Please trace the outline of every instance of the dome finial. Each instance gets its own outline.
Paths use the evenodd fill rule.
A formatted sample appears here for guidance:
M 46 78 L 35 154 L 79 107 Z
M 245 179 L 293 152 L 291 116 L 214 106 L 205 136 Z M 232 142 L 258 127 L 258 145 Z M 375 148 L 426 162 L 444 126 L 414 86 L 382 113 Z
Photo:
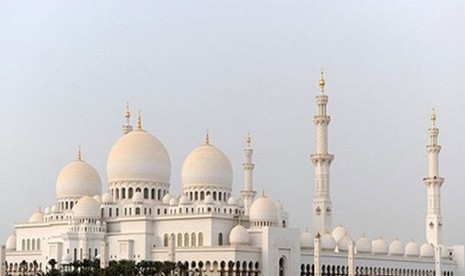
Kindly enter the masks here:
M 250 132 L 248 129 L 246 139 L 246 145 L 249 150 L 251 146 L 251 141 Z
M 79 145 L 77 155 L 77 159 L 78 161 L 82 161 L 81 148 Z
M 142 130 L 142 123 L 141 112 L 139 109 L 138 116 L 137 130 L 140 131 Z
M 209 130 L 207 127 L 206 132 L 205 139 L 205 143 L 206 145 L 210 145 Z
M 430 117 L 431 123 L 431 127 L 435 127 L 436 122 L 436 118 L 435 109 L 433 106 L 432 111 Z
M 129 125 L 130 121 L 130 116 L 131 116 L 129 107 L 129 103 L 126 103 L 126 109 L 124 117 L 125 117 L 127 125 Z
M 321 94 L 324 94 L 325 81 L 323 72 L 323 68 L 321 68 L 320 75 L 319 85 L 321 90 Z

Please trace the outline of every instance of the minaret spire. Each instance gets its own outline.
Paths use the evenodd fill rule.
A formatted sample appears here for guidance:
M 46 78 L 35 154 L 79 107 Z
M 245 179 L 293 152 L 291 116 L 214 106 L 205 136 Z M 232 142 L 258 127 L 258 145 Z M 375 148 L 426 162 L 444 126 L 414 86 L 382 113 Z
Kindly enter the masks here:
M 327 107 L 328 97 L 324 92 L 325 80 L 321 70 L 319 83 L 321 91 L 319 95 L 316 96 L 317 109 L 317 113 L 314 117 L 314 123 L 316 127 L 316 152 L 310 156 L 314 167 L 314 189 L 313 212 L 313 225 L 315 232 L 323 234 L 332 230 L 332 203 L 330 197 L 330 165 L 335 156 L 328 152 L 328 126 L 330 122 L 330 116 L 328 116 L 326 111 Z
M 127 102 L 126 106 L 126 110 L 124 116 L 126 120 L 126 124 L 125 124 L 122 126 L 123 134 L 126 134 L 132 131 L 132 126 L 130 124 L 130 119 L 131 115 L 130 112 L 129 105 Z
M 77 161 L 82 161 L 81 147 L 78 147 L 77 157 Z
M 246 137 L 246 145 L 244 151 L 244 161 L 243 165 L 244 178 L 243 189 L 241 192 L 241 197 L 244 203 L 245 211 L 245 215 L 249 216 L 249 211 L 250 207 L 254 200 L 257 192 L 253 188 L 253 174 L 254 164 L 252 161 L 253 150 L 251 147 L 251 139 L 249 131 Z
M 138 131 L 142 131 L 143 130 L 142 127 L 142 121 L 141 112 L 139 109 L 138 116 L 137 129 Z
M 440 190 L 445 178 L 439 177 L 439 154 L 441 150 L 441 147 L 438 143 L 438 138 L 439 130 L 436 126 L 436 116 L 435 111 L 433 108 L 430 118 L 431 124 L 429 129 L 428 127 L 429 142 L 426 147 L 428 155 L 428 175 L 423 180 L 427 189 L 427 205 L 426 228 L 426 237 L 427 241 L 435 246 L 441 245 L 442 240 L 442 221 L 440 199 Z

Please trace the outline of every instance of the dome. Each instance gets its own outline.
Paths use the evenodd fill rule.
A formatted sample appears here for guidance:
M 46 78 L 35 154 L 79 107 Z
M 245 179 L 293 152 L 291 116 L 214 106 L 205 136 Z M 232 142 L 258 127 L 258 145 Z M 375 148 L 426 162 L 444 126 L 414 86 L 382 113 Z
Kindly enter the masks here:
M 250 241 L 249 233 L 247 231 L 245 227 L 239 224 L 232 229 L 229 236 L 230 244 L 233 245 L 248 245 Z
M 102 201 L 101 196 L 100 195 L 96 195 L 93 197 L 97 202 L 101 203 Z
M 70 254 L 66 254 L 63 256 L 62 263 L 63 264 L 68 264 L 72 263 L 72 258 Z
M 227 202 L 229 203 L 227 204 L 233 206 L 237 205 L 237 201 L 234 196 L 230 196 Z
M 132 202 L 135 203 L 142 203 L 144 199 L 143 200 L 143 196 L 141 192 L 135 192 L 132 198 Z
M 371 253 L 372 251 L 372 245 L 369 239 L 364 235 L 362 237 L 357 240 L 355 244 L 357 252 L 358 253 Z
M 141 130 L 135 130 L 124 135 L 115 143 L 110 151 L 107 162 L 107 174 L 109 182 L 117 180 L 147 180 L 165 183 L 168 183 L 171 175 L 171 162 L 167 150 L 159 140 L 148 132 Z
M 51 213 L 58 213 L 58 207 L 55 205 L 54 204 L 51 208 Z
M 405 248 L 404 243 L 397 239 L 392 242 L 391 243 L 389 247 L 389 255 L 396 256 L 403 256 L 405 253 Z
M 372 242 L 372 252 L 375 254 L 379 254 L 383 255 L 388 254 L 388 246 L 384 239 L 381 237 L 373 241 Z
M 182 205 L 189 205 L 191 202 L 189 198 L 185 195 L 184 194 L 182 195 L 181 196 L 179 200 L 179 204 Z
M 72 210 L 75 218 L 100 218 L 100 205 L 93 197 L 89 196 L 84 196 L 80 199 L 79 199 L 75 206 L 74 206 Z
M 47 215 L 51 213 L 51 209 L 48 205 L 44 210 L 44 214 Z
M 212 195 L 208 194 L 210 195 L 206 195 L 204 201 L 204 203 L 210 205 L 214 203 Z
M 196 148 L 188 155 L 184 162 L 182 169 L 182 181 L 183 189 L 192 187 L 213 188 L 218 188 L 231 190 L 233 177 L 231 164 L 227 156 L 222 151 L 211 145 L 207 144 Z
M 163 197 L 162 202 L 163 204 L 168 205 L 170 201 L 173 196 L 170 194 L 168 193 Z
M 351 241 L 352 241 L 351 237 L 346 233 L 342 238 L 341 237 L 337 243 L 337 245 L 339 252 L 348 252 L 349 245 L 347 244 Z
M 424 243 L 420 248 L 420 257 L 425 258 L 430 258 L 434 257 L 435 253 L 434 251 L 434 247 L 430 244 L 428 243 Z
M 412 257 L 418 257 L 420 255 L 420 251 L 418 246 L 413 240 L 406 244 L 405 249 L 405 256 Z
M 271 200 L 267 198 L 263 193 L 262 195 L 255 200 L 252 204 L 249 211 L 249 215 L 250 221 L 255 222 L 261 221 L 274 223 L 278 223 L 277 211 L 277 207 L 275 203 Z
M 341 238 L 345 236 L 347 231 L 346 230 L 342 224 L 339 224 L 337 227 L 336 226 L 332 232 L 332 234 L 336 242 L 337 244 Z
M 36 223 L 43 222 L 44 215 L 42 211 L 38 210 L 39 211 L 34 212 L 31 216 L 28 221 L 30 223 Z
M 300 246 L 303 248 L 314 248 L 314 237 L 313 233 L 312 233 L 307 229 L 306 231 L 301 234 L 300 239 Z
M 321 236 L 321 250 L 326 251 L 334 251 L 336 247 L 336 243 L 333 236 L 331 234 L 327 233 L 326 233 Z
M 13 235 L 9 236 L 6 242 L 6 249 L 7 251 L 11 251 L 16 250 L 16 235 Z
M 177 206 L 178 204 L 178 199 L 176 197 L 172 197 L 169 202 L 169 205 L 172 206 Z
M 61 198 L 66 197 L 79 198 L 85 195 L 89 195 L 93 196 L 101 193 L 101 180 L 99 175 L 93 167 L 87 163 L 81 160 L 75 160 L 65 166 L 60 172 L 57 178 L 56 185 L 56 190 L 57 198 Z
M 106 193 L 102 196 L 102 203 L 107 204 L 109 204 L 113 202 L 113 199 L 111 195 L 108 192 Z

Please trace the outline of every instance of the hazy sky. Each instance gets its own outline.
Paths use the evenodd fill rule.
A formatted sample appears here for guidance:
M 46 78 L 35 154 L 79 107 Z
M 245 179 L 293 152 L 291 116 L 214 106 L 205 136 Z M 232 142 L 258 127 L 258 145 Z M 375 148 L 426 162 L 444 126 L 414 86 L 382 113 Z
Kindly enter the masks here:
M 444 220 L 444 239 L 447 245 L 465 243 L 465 69 L 465 1 L 346 0 L 280 1 L 223 0 L 201 1 L 2 1 L 0 7 L 0 121 L 5 133 L 0 138 L 0 241 L 4 242 L 13 231 L 13 223 L 26 221 L 39 206 L 43 208 L 55 202 L 55 180 L 61 168 L 76 158 L 77 147 L 82 146 L 83 158 L 97 169 L 106 184 L 106 159 L 111 146 L 121 135 L 125 105 L 128 101 L 134 114 L 142 110 L 144 128 L 159 138 L 168 150 L 172 163 L 171 192 L 179 195 L 182 162 L 188 153 L 203 142 L 206 127 L 210 130 L 211 142 L 229 156 L 234 168 L 234 191 L 237 196 L 242 184 L 242 153 L 246 133 L 249 128 L 253 141 L 255 169 L 255 188 L 282 202 L 289 214 L 291 226 L 302 229 L 311 224 L 311 208 L 313 193 L 313 169 L 309 157 L 315 147 L 313 119 L 320 67 L 324 67 L 331 118 L 329 148 L 336 156 L 331 168 L 331 196 L 333 201 L 334 227 L 341 221 L 355 240 L 364 233 L 371 238 L 384 237 L 389 241 L 397 237 L 406 242 L 413 238 L 419 242 L 425 242 L 426 189 L 422 179 L 426 174 L 426 146 L 430 112 L 433 105 L 437 110 L 442 150 L 440 157 L 440 175 L 446 178 L 442 191 L 442 208 Z

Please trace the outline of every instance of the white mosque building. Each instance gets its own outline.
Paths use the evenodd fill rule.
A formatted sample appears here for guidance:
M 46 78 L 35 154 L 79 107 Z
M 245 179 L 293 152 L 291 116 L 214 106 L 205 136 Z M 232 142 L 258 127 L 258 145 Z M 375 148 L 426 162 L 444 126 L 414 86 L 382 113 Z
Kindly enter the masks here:
M 126 123 L 123 127 L 123 134 L 112 147 L 107 160 L 107 184 L 102 195 L 101 177 L 98 172 L 81 158 L 81 154 L 61 170 L 56 181 L 56 201 L 49 206 L 32 214 L 29 220 L 14 225 L 14 232 L 0 249 L 1 268 L 0 276 L 26 274 L 45 270 L 49 259 L 55 259 L 61 267 L 77 260 L 100 258 L 101 267 L 106 267 L 111 260 L 162 260 L 187 263 L 191 275 L 232 275 L 295 276 L 346 275 L 350 276 L 363 275 L 424 276 L 428 275 L 465 276 L 465 255 L 463 246 L 448 246 L 441 244 L 442 221 L 440 205 L 440 190 L 444 180 L 438 173 L 438 157 L 441 147 L 438 143 L 438 131 L 434 110 L 431 116 L 427 149 L 429 163 L 427 176 L 423 179 L 427 191 L 426 234 L 424 243 L 396 240 L 389 242 L 382 238 L 371 240 L 366 237 L 351 237 L 343 226 L 333 227 L 330 191 L 330 166 L 334 156 L 328 152 L 328 126 L 331 120 L 326 111 L 328 98 L 324 90 L 325 83 L 322 75 L 320 81 L 321 92 L 316 96 L 317 114 L 313 117 L 316 128 L 316 152 L 310 156 L 314 169 L 313 229 L 303 231 L 292 228 L 282 205 L 263 194 L 257 194 L 253 186 L 253 168 L 251 138 L 247 137 L 244 154 L 242 191 L 232 191 L 232 167 L 227 155 L 210 143 L 208 133 L 204 144 L 194 149 L 185 159 L 182 169 L 182 191 L 180 195 L 170 194 L 171 163 L 167 150 L 155 136 L 144 130 L 139 116 L 137 127 L 133 130 L 129 122 L 130 114 L 126 112 Z M 27 267 L 20 267 L 23 260 L 27 262 Z

